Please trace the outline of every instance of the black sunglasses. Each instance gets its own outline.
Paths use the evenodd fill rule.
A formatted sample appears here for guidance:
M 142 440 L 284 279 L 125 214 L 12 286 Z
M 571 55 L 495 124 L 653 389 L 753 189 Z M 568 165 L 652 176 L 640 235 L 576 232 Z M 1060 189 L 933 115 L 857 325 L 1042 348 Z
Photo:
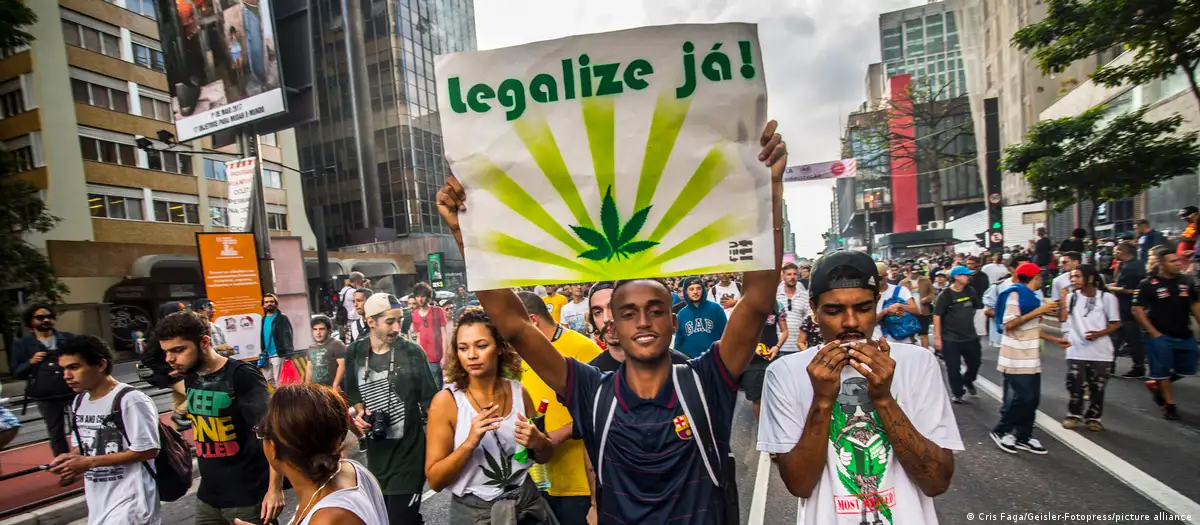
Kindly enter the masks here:
M 47 315 L 37 315 L 33 316 L 34 319 L 39 321 L 52 320 L 56 319 L 56 315 L 54 314 L 49 314 Z
M 792 298 L 788 298 L 787 301 L 787 309 L 788 311 L 792 310 L 792 304 L 793 299 Z

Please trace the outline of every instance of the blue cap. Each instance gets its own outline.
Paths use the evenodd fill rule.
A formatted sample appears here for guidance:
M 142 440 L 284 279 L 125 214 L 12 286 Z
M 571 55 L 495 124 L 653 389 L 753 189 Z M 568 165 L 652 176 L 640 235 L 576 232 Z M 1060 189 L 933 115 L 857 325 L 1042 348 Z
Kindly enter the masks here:
M 956 266 L 951 270 L 949 276 L 951 280 L 961 275 L 971 275 L 975 272 L 964 266 Z

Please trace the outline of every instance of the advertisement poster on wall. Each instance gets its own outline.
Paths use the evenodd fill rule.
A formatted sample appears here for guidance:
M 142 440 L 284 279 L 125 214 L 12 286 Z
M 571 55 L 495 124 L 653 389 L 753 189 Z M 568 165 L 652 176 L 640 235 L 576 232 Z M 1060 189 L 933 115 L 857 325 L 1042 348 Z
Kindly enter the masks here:
M 285 112 L 286 106 L 279 65 L 277 43 L 270 0 L 176 0 L 157 2 L 160 39 L 162 43 L 177 139 L 183 142 Z
M 263 313 L 261 305 L 262 295 L 258 267 L 257 254 L 252 233 L 196 233 L 196 240 L 207 297 L 213 302 L 215 314 L 213 322 L 224 335 L 226 341 L 235 351 L 234 357 L 241 359 L 256 359 L 259 354 L 261 324 Z
M 227 211 L 229 232 L 243 232 L 249 230 L 250 205 L 254 189 L 254 181 L 256 160 L 251 158 L 230 161 L 226 162 L 226 171 L 228 184 L 228 206 Z

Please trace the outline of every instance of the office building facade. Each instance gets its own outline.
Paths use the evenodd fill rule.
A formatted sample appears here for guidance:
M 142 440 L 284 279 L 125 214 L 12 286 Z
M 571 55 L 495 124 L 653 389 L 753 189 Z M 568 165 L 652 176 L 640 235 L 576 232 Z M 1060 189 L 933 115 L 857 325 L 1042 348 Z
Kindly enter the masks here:
M 958 27 L 958 15 L 950 2 L 939 1 L 879 15 L 879 29 L 884 79 L 906 74 L 912 75 L 912 82 L 929 86 L 941 95 L 938 99 L 951 99 L 967 94 L 967 87 Z
M 315 62 L 317 69 L 318 121 L 301 127 L 298 133 L 300 168 L 304 175 L 309 215 L 319 210 L 325 217 L 327 243 L 331 248 L 355 245 L 362 250 L 410 254 L 418 262 L 416 275 L 423 275 L 422 264 L 429 253 L 444 252 L 443 266 L 451 283 L 461 276 L 462 262 L 448 230 L 436 212 L 435 195 L 450 171 L 442 156 L 442 142 L 433 65 L 435 55 L 476 49 L 473 2 L 469 0 L 428 1 L 424 0 L 372 0 L 363 4 L 361 23 L 369 99 L 357 101 L 362 117 L 372 121 L 374 166 L 365 167 L 378 175 L 378 186 L 369 185 L 365 176 L 360 179 L 355 134 L 350 68 L 346 46 L 349 23 L 356 23 L 343 13 L 341 0 L 318 0 L 313 3 L 318 22 L 314 29 Z M 378 225 L 369 223 L 364 199 L 379 199 L 383 214 Z M 363 237 L 359 232 L 377 232 L 382 229 L 395 231 L 394 239 Z

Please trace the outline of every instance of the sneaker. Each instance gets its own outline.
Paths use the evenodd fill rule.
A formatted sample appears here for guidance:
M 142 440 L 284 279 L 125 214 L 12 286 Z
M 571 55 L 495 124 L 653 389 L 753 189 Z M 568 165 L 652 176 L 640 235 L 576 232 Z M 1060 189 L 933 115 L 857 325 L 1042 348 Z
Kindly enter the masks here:
M 1086 423 L 1086 428 L 1090 431 L 1095 432 L 1099 432 L 1103 430 L 1103 426 L 1099 420 L 1088 420 Z
M 1175 404 L 1168 404 L 1164 406 L 1163 418 L 1167 420 L 1176 421 L 1180 419 L 1177 409 Z
M 181 432 L 192 427 L 190 419 L 185 416 L 181 416 L 177 414 L 170 416 L 176 430 Z
M 977 391 L 974 385 L 972 384 L 967 384 L 965 387 L 968 394 L 972 396 L 977 396 Z
M 1146 377 L 1145 370 L 1135 368 L 1117 377 L 1128 379 L 1145 379 Z
M 1030 438 L 1028 440 L 1014 443 L 1016 448 L 1033 454 L 1044 455 L 1048 452 L 1040 443 L 1036 438 Z
M 1165 400 L 1160 392 L 1158 383 L 1154 380 L 1147 380 L 1144 384 L 1147 389 L 1152 395 L 1154 402 L 1161 407 L 1165 405 Z
M 1076 428 L 1081 422 L 1080 418 L 1073 416 L 1068 416 L 1063 420 L 1061 424 L 1064 429 L 1072 430 Z
M 1018 453 L 1015 436 L 1008 434 L 1001 436 L 992 431 L 989 435 L 999 448 L 1004 451 L 1013 454 Z
M 963 398 L 962 396 L 953 396 L 951 400 L 952 403 L 961 405 L 962 404 L 966 404 L 966 402 Z

